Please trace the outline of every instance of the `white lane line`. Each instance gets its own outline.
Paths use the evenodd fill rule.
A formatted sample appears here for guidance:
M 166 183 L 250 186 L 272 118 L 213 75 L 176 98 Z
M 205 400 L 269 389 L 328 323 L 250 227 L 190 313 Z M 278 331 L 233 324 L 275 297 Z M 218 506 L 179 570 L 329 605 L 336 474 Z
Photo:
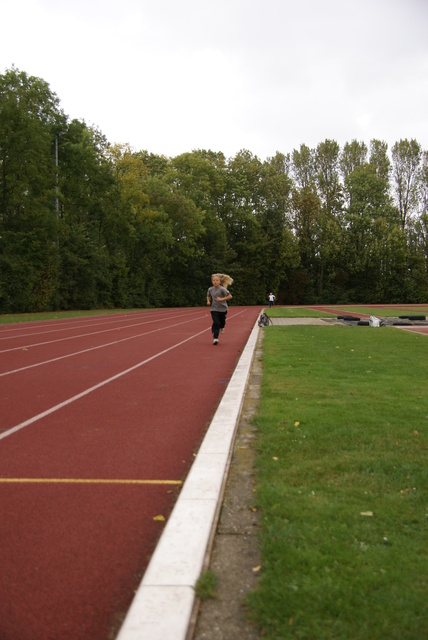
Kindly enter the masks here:
M 44 361 L 12 370 L 0 373 L 0 377 L 9 375 L 21 372 L 25 370 L 51 363 L 88 352 L 110 346 L 123 342 L 158 332 L 201 319 L 202 316 L 198 316 L 185 321 L 164 327 L 138 334 L 125 338 L 86 349 L 71 353 Z M 229 318 L 230 320 L 244 312 L 240 311 Z M 84 334 L 80 337 L 87 335 L 97 335 L 95 334 Z M 58 341 L 52 341 L 46 344 L 50 344 Z M 97 332 L 98 333 L 103 333 L 108 330 Z M 132 326 L 139 326 L 138 325 L 129 325 Z
M 133 371 L 159 357 L 180 346 L 206 332 L 207 328 L 186 339 L 174 345 L 115 375 L 91 387 L 80 393 L 21 423 L 9 429 L 0 435 L 0 440 L 5 438 L 42 419 L 78 400 L 112 382 Z
M 196 319 L 194 318 L 189 320 L 149 331 L 131 336 L 107 343 L 68 354 L 30 365 L 25 366 L 17 369 L 0 373 L 0 377 L 1 377 L 17 373 L 29 369 L 51 363 L 88 352 L 114 345 L 130 340 L 162 331 L 194 321 Z M 197 317 L 196 320 L 201 318 Z
M 128 329 L 133 327 L 151 323 L 158 322 L 167 321 L 169 318 L 161 318 L 159 319 L 154 319 L 114 328 L 102 329 L 104 330 L 90 332 L 73 336 L 69 336 L 43 342 L 29 344 L 25 344 L 20 346 L 2 350 L 0 350 L 0 354 L 9 352 L 14 351 L 21 351 L 25 349 L 52 344 L 59 342 L 77 339 L 90 336 L 96 336 L 107 332 L 111 333 L 112 332 L 119 331 L 123 329 Z
M 92 318 L 85 316 L 81 316 L 78 323 L 79 318 L 68 318 L 71 322 L 62 321 L 59 327 L 50 320 L 47 320 L 43 323 L 39 325 L 32 324 L 32 329 L 46 329 L 43 331 L 33 331 L 29 333 L 19 333 L 22 329 L 22 325 L 27 325 L 29 323 L 16 323 L 9 328 L 3 328 L 0 324 L 0 341 L 20 338 L 24 337 L 49 333 L 54 333 L 62 331 L 69 331 L 77 328 L 88 327 L 95 327 L 103 325 L 112 325 L 117 324 L 126 320 L 134 320 L 140 317 L 148 320 L 154 316 L 166 319 L 171 316 L 171 311 L 167 316 L 165 311 L 163 316 L 161 312 L 155 313 L 148 309 L 147 311 L 133 314 L 126 314 L 113 316 L 109 316 L 103 321 L 95 321 L 106 317 L 101 315 L 94 317 L 92 322 L 87 322 Z M 15 335 L 3 335 L 8 332 L 15 332 Z M 176 309 L 173 309 L 174 315 L 178 315 Z
M 96 478 L 92 479 L 84 478 L 24 478 L 0 478 L 0 484 L 103 484 L 148 485 L 168 485 L 179 486 L 183 484 L 183 480 L 175 480 L 139 479 L 100 479 Z

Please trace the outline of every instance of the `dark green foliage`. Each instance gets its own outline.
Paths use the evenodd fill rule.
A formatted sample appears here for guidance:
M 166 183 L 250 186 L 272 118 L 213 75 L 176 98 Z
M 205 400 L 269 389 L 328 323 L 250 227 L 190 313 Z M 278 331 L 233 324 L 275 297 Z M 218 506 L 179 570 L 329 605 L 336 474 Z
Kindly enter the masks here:
M 77 120 L 70 121 L 59 107 L 59 100 L 44 81 L 13 68 L 0 75 L 0 313 L 42 310 L 115 307 L 186 306 L 203 305 L 212 272 L 226 272 L 233 276 L 233 304 L 266 304 L 269 291 L 274 290 L 278 304 L 353 302 L 419 302 L 428 299 L 428 238 L 427 227 L 428 157 L 415 140 L 395 143 L 390 162 L 385 143 L 373 140 L 368 148 L 355 140 L 341 148 L 334 140 L 326 140 L 313 150 L 303 145 L 289 156 L 278 152 L 264 162 L 245 149 L 229 160 L 220 152 L 196 150 L 171 159 L 144 151 L 133 152 L 128 146 L 110 145 L 101 132 Z

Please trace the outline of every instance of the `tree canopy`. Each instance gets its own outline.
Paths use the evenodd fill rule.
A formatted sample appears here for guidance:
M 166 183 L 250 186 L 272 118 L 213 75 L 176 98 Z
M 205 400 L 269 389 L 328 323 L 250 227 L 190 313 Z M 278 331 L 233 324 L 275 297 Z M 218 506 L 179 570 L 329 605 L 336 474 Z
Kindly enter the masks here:
M 45 81 L 13 68 L 0 75 L 0 313 L 44 310 L 166 306 L 194 306 L 203 304 L 212 272 L 229 272 L 235 280 L 232 291 L 235 304 L 265 304 L 270 290 L 282 304 L 427 302 L 428 294 L 428 154 L 416 140 L 398 140 L 390 150 L 382 140 L 350 141 L 341 148 L 335 140 L 322 140 L 314 150 L 306 146 L 262 160 L 244 148 L 231 158 L 210 150 L 192 150 L 173 159 L 109 142 L 99 130 L 79 120 L 71 120 L 61 109 L 59 100 Z

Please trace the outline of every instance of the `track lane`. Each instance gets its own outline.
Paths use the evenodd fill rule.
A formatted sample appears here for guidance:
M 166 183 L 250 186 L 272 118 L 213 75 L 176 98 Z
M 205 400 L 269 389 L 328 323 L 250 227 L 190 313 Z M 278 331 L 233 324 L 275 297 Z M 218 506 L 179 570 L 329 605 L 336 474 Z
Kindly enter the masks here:
M 0 521 L 0 547 L 2 558 L 2 571 L 0 575 L 0 637 L 5 640 L 110 640 L 129 604 L 130 598 L 153 550 L 164 523 L 153 519 L 158 515 L 168 518 L 172 496 L 171 488 L 161 486 L 109 485 L 22 485 L 4 486 L 0 485 L 0 499 L 4 516 Z M 3 561 L 3 555 L 8 555 L 8 562 Z
M 0 520 L 0 560 L 3 570 L 0 579 L 0 637 L 4 640 L 48 640 L 52 638 L 78 640 L 112 638 L 131 600 L 163 525 L 152 518 L 160 514 L 167 518 L 180 485 L 163 485 L 161 481 L 179 482 L 183 480 L 259 313 L 259 308 L 231 308 L 225 335 L 217 348 L 211 344 L 209 312 L 204 309 L 200 335 L 122 376 L 0 441 L 0 475 L 10 480 L 0 484 L 0 508 L 5 517 Z M 150 348 L 154 354 L 167 344 L 177 344 L 193 332 L 188 328 L 174 327 L 150 336 Z M 112 350 L 104 361 L 105 368 L 112 370 L 120 356 L 135 358 L 135 348 Z M 47 365 L 38 369 L 47 386 L 54 384 Z M 69 367 L 69 385 L 77 372 Z M 101 361 L 94 361 L 91 368 L 100 369 Z M 21 384 L 21 393 L 27 398 L 26 385 Z M 23 373 L 9 379 L 24 380 Z M 140 484 L 128 484 L 126 480 L 138 480 Z M 29 404 L 36 399 L 29 394 Z M 0 378 L 1 389 L 6 378 Z
M 120 377 L 110 381 L 103 381 L 99 387 L 63 406 L 52 407 L 50 413 L 29 422 L 28 426 L 17 425 L 16 430 L 32 431 L 23 437 L 31 449 L 31 456 L 26 448 L 21 448 L 21 440 L 16 432 L 8 440 L 8 462 L 3 461 L 2 466 L 10 476 L 17 475 L 21 464 L 25 464 L 30 476 L 59 477 L 62 469 L 66 477 L 73 473 L 81 477 L 141 477 L 135 474 L 143 472 L 143 477 L 156 477 L 156 469 L 163 466 L 161 456 L 176 456 L 174 472 L 182 476 L 182 462 L 190 462 L 182 449 L 190 435 L 200 441 L 200 429 L 206 424 L 206 404 L 195 398 L 193 386 L 189 382 L 194 375 L 196 361 L 203 370 L 198 370 L 198 392 L 208 404 L 214 402 L 224 389 L 233 372 L 233 367 L 224 372 L 224 361 L 219 357 L 212 363 L 212 344 L 207 354 L 206 338 L 202 333 L 192 345 L 193 359 L 181 357 L 189 345 L 185 342 L 178 345 L 176 357 L 180 360 L 180 375 L 173 369 L 165 371 L 164 353 L 132 371 L 121 372 Z M 119 431 L 120 438 L 116 438 L 114 451 L 110 448 L 111 437 Z M 119 475 L 126 460 L 126 475 Z M 172 402 L 165 402 L 165 393 L 169 394 Z M 138 451 L 145 451 L 145 456 L 141 458 Z M 189 411 L 193 416 L 189 424 Z M 194 422 L 198 427 L 193 431 Z M 52 450 L 57 454 L 53 459 Z
M 0 430 L 5 431 L 14 427 L 10 423 L 10 418 L 15 419 L 20 415 L 19 422 L 30 420 L 29 412 L 33 411 L 36 415 L 50 410 L 55 403 L 54 398 L 59 398 L 61 403 L 69 401 L 71 396 L 77 396 L 100 384 L 106 384 L 112 376 L 125 375 L 128 369 L 144 365 L 152 358 L 162 356 L 165 350 L 175 348 L 180 342 L 180 337 L 186 336 L 191 340 L 194 333 L 207 333 L 205 317 L 200 315 L 166 325 L 140 333 L 128 335 L 119 339 L 55 357 L 51 347 L 49 354 L 53 357 L 13 369 L 9 369 L 0 374 L 1 388 L 2 416 L 0 420 Z M 21 387 L 15 383 L 17 373 L 21 384 L 27 389 L 27 401 L 24 405 L 21 401 Z M 46 387 L 46 379 L 50 379 L 50 385 Z M 29 404 L 30 397 L 34 398 L 33 403 Z M 38 370 L 43 365 L 43 374 Z M 106 378 L 106 371 L 111 375 Z
M 66 354 L 71 348 L 66 341 L 76 340 L 80 341 L 86 337 L 89 344 L 97 343 L 99 339 L 104 340 L 105 338 L 104 334 L 111 334 L 116 335 L 130 332 L 131 336 L 139 327 L 143 330 L 151 325 L 156 325 L 160 323 L 167 323 L 173 320 L 178 321 L 186 319 L 189 315 L 179 314 L 181 315 L 174 314 L 167 317 L 146 317 L 138 322 L 134 321 L 130 323 L 122 321 L 106 328 L 99 325 L 92 327 L 92 331 L 86 331 L 82 334 L 82 327 L 70 327 L 66 329 L 62 329 L 61 335 L 56 334 L 54 338 L 45 336 L 43 340 L 40 340 L 39 334 L 26 334 L 13 336 L 13 343 L 9 342 L 0 345 L 0 355 L 2 355 L 2 361 L 0 366 L 6 370 L 6 357 L 9 353 L 9 360 L 13 362 L 14 355 L 17 359 L 24 352 L 30 352 L 26 355 L 33 354 L 37 354 L 37 348 L 43 349 L 55 345 L 60 346 Z
M 147 319 L 151 317 L 162 318 L 166 318 L 171 315 L 185 314 L 192 310 L 190 307 L 185 309 L 170 309 L 138 311 L 130 313 L 98 315 L 94 316 L 83 316 L 71 318 L 64 318 L 60 320 L 46 320 L 39 322 L 34 321 L 28 322 L 0 325 L 0 344 L 5 343 L 7 340 L 45 334 L 66 333 L 74 329 L 108 327 L 120 326 L 126 323 L 133 322 L 139 319 Z

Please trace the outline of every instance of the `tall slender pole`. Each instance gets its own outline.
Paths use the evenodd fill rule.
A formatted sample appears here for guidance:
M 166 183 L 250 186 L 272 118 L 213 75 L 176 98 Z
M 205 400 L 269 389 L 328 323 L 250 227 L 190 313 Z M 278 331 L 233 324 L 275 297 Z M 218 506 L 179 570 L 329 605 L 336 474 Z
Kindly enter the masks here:
M 55 210 L 58 218 L 59 205 L 58 196 L 58 134 L 56 134 L 55 137 L 55 157 L 56 179 L 56 191 L 55 206 Z

